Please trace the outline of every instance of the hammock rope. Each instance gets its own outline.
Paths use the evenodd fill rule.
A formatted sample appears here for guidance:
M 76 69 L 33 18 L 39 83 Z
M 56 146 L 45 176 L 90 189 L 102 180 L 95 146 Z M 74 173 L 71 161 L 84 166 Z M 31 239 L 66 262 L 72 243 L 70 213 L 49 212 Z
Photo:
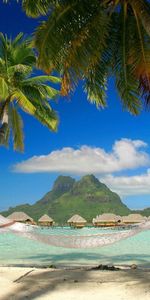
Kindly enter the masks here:
M 6 218 L 0 216 L 0 233 L 5 233 L 10 232 L 22 237 L 28 238 L 28 239 L 44 243 L 52 246 L 68 248 L 89 248 L 102 247 L 108 245 L 113 244 L 119 241 L 133 236 L 145 230 L 150 230 L 150 221 L 146 221 L 137 225 L 131 229 L 121 230 L 117 232 L 96 233 L 83 235 L 72 234 L 74 235 L 66 234 L 54 234 L 53 230 L 49 230 L 48 234 L 42 233 L 39 230 L 39 229 L 33 226 L 17 222 L 13 223 Z M 61 232 L 62 233 L 63 229 Z

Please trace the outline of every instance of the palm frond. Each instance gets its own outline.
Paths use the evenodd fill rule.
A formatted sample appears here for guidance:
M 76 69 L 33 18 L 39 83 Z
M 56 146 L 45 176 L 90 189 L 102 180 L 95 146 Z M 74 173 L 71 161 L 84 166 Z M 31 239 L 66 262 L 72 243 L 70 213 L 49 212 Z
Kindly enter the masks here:
M 1 31 L 0 34 L 0 58 L 4 60 L 5 62 L 7 58 L 7 40 L 8 42 L 7 36 L 5 36 Z
M 111 50 L 110 52 L 110 47 L 107 47 L 107 50 L 104 51 L 100 58 L 97 62 L 97 64 L 92 65 L 88 70 L 86 74 L 85 82 L 85 86 L 84 86 L 86 93 L 87 91 L 88 98 L 90 102 L 96 104 L 97 108 L 98 107 L 104 108 L 107 104 L 106 105 L 106 101 L 107 83 L 110 70 L 110 63 L 112 59 Z M 108 40 L 107 46 L 109 45 L 110 40 Z
M 16 90 L 15 92 L 14 90 L 12 97 L 12 101 L 15 100 L 16 100 L 18 104 L 23 110 L 31 115 L 34 115 L 36 110 L 35 106 L 31 103 L 31 102 L 21 90 Z
M 69 42 L 71 39 L 70 33 L 73 33 L 71 23 L 74 18 L 72 18 L 72 15 L 74 11 L 76 6 L 80 7 L 78 2 L 82 5 L 81 1 L 74 1 L 75 0 L 71 1 L 64 1 L 64 5 L 62 2 L 61 7 L 60 7 L 56 5 L 55 10 L 50 16 L 46 22 L 42 22 L 37 31 L 36 34 L 35 44 L 39 52 L 39 58 L 38 62 L 40 67 L 42 67 L 45 71 L 49 72 L 54 66 L 52 64 L 53 59 L 52 58 L 57 56 L 58 57 L 59 56 L 55 54 L 60 50 L 60 41 L 62 46 L 63 51 L 61 53 L 63 57 L 66 51 L 64 53 L 64 46 L 62 37 L 63 31 L 63 24 L 64 20 L 67 20 L 69 27 L 65 25 L 64 29 L 68 28 L 68 31 L 66 36 L 66 40 Z M 58 60 L 61 59 L 60 54 Z M 76 23 L 76 24 L 78 28 L 78 23 Z M 82 1 L 85 2 L 85 0 Z M 57 23 L 57 28 L 56 26 Z
M 145 44 L 149 45 L 150 21 L 150 4 L 148 0 L 116 0 L 112 1 L 108 0 L 104 0 L 100 1 L 96 0 L 91 1 L 85 0 L 65 0 L 63 1 L 58 1 L 54 5 L 47 20 L 40 24 L 36 32 L 35 43 L 39 53 L 39 64 L 47 73 L 55 67 L 62 75 L 62 94 L 65 95 L 76 86 L 78 79 L 84 79 L 85 87 L 92 101 L 99 102 L 102 106 L 105 105 L 105 99 L 106 79 L 110 75 L 115 75 L 117 88 L 122 99 L 125 107 L 129 105 L 128 109 L 137 115 L 141 108 L 141 99 L 144 97 L 149 103 L 149 89 L 150 73 L 148 55 L 150 58 L 150 49 L 148 49 L 146 55 Z M 106 70 L 103 72 L 102 68 L 96 66 L 98 61 L 100 64 L 107 51 L 108 46 L 107 39 L 108 34 L 111 41 L 116 34 L 115 42 L 110 43 L 111 61 L 105 60 L 103 67 L 106 63 Z M 138 71 L 146 65 L 142 73 Z M 118 19 L 120 23 L 118 28 L 118 21 L 115 20 Z
M 39 101 L 45 101 L 55 99 L 60 93 L 59 91 L 43 83 L 41 84 L 38 83 L 40 82 L 32 81 L 34 82 L 26 81 L 26 80 L 22 82 L 22 84 L 21 88 L 26 95 L 31 99 L 35 99 L 35 98 Z
M 143 0 L 130 0 L 129 2 L 134 12 L 136 12 L 137 16 L 141 22 L 145 30 L 150 37 L 150 2 L 146 0 L 147 1 Z
M 20 45 L 20 42 L 23 40 L 24 34 L 25 33 L 21 32 L 13 39 L 12 44 L 12 46 L 15 47 L 18 45 Z
M 48 99 L 54 99 L 61 93 L 59 91 L 45 84 L 44 86 L 44 83 L 41 87 L 43 90 L 43 95 L 44 97 L 44 93 Z
M 20 46 L 15 47 L 12 51 L 13 51 L 12 54 L 12 64 L 16 65 L 19 64 L 30 66 L 32 66 L 36 64 L 36 58 L 32 48 L 28 45 L 28 41 L 26 45 L 26 40 L 24 44 L 23 42 Z
M 139 59 L 137 63 L 135 71 L 139 81 L 139 85 L 140 91 L 145 101 L 148 106 L 150 103 L 150 51 L 149 47 L 150 43 L 150 37 L 146 39 L 145 32 L 142 27 L 140 20 L 135 10 L 133 10 L 135 16 L 137 28 L 137 38 L 138 44 L 137 42 L 136 46 L 137 51 L 139 51 L 139 56 L 138 54 Z
M 43 125 L 47 126 L 50 130 L 55 131 L 57 130 L 58 124 L 58 117 L 56 113 L 50 106 L 48 103 L 45 103 L 45 105 L 40 105 L 36 102 L 34 102 L 34 104 L 36 108 L 35 115 L 34 115 Z
M 132 114 L 137 115 L 141 110 L 142 106 L 140 98 L 138 91 L 138 80 L 135 75 L 135 69 L 138 62 L 137 55 L 133 56 L 133 52 L 136 51 L 135 42 L 135 38 L 133 35 L 133 29 L 136 25 L 135 19 L 127 14 L 127 5 L 125 4 L 122 8 L 119 16 L 114 17 L 115 27 L 119 29 L 115 33 L 115 44 L 113 58 L 114 56 L 113 67 L 113 71 L 115 75 L 116 82 L 116 86 L 123 104 L 123 107 L 132 113 Z M 119 39 L 119 44 L 116 43 Z
M 28 84 L 29 82 L 30 85 L 35 84 L 42 84 L 44 81 L 44 83 L 49 82 L 54 83 L 58 84 L 56 83 L 61 83 L 61 78 L 53 76 L 47 75 L 42 75 L 40 76 L 32 77 L 28 79 L 25 80 L 25 84 Z
M 8 86 L 4 78 L 0 77 L 0 101 L 6 99 L 8 96 L 8 92 L 9 94 L 8 90 Z
M 55 14 L 50 17 L 46 24 L 41 25 L 36 37 L 36 45 L 40 53 L 39 63 L 43 68 L 50 69 L 52 64 L 58 71 L 62 72 L 62 87 L 61 91 L 62 95 L 66 95 L 70 89 L 77 85 L 78 79 L 82 79 L 83 73 L 86 78 L 87 70 L 94 66 L 99 59 L 105 46 L 105 42 L 110 24 L 110 20 L 106 14 L 101 11 L 98 1 L 94 1 L 95 7 L 92 3 L 87 6 L 85 1 L 72 1 L 66 4 L 60 14 L 59 7 L 55 10 Z M 57 19 L 57 28 L 55 25 Z M 49 61 L 51 65 L 47 65 Z M 66 34 L 66 27 L 67 29 L 67 37 Z M 48 59 L 46 61 L 46 55 Z
M 41 15 L 46 15 L 49 11 L 51 7 L 51 5 L 55 2 L 57 1 L 49 0 L 35 0 L 37 1 L 29 0 L 23 0 L 22 3 L 23 8 L 26 12 L 28 16 L 35 17 L 39 17 Z

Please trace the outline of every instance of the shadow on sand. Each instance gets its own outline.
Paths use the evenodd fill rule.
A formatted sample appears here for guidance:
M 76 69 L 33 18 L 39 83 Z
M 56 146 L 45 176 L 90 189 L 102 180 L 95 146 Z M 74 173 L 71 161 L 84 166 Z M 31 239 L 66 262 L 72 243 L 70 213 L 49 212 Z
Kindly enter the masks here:
M 133 286 L 141 292 L 143 289 L 144 293 L 150 290 L 150 271 L 133 270 L 113 271 L 114 272 L 106 271 L 92 271 L 79 269 L 65 270 L 51 270 L 49 269 L 43 270 L 33 270 L 32 273 L 17 280 L 17 283 L 14 292 L 9 294 L 2 299 L 5 300 L 12 300 L 35 299 L 41 297 L 41 299 L 45 299 L 43 297 L 48 294 L 49 295 L 57 290 L 65 289 L 66 291 L 70 289 L 70 286 L 76 289 L 77 288 L 84 290 L 87 286 L 87 284 L 93 286 L 96 282 L 99 293 L 100 293 L 102 284 L 114 282 L 117 289 L 117 286 L 126 282 L 129 287 L 132 291 Z M 50 299 L 50 297 L 46 299 Z

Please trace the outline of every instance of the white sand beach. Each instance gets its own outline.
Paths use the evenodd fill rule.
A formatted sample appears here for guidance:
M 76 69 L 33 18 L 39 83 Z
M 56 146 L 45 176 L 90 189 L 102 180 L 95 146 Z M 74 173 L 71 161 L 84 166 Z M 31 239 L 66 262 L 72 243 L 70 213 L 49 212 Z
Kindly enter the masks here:
M 56 269 L 41 269 L 35 268 L 13 267 L 0 267 L 0 300 L 22 300 L 27 299 L 50 300 L 86 300 L 99 300 L 103 299 L 108 300 L 150 300 L 150 270 L 138 270 L 104 271 L 97 270 L 97 271 L 81 269 L 68 270 Z

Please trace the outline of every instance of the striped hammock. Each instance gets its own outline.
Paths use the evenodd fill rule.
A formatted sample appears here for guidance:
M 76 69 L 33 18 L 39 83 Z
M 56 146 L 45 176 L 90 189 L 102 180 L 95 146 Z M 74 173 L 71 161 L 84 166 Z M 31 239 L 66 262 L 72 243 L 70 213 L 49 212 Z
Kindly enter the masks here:
M 0 216 L 0 233 L 13 233 L 16 235 L 47 244 L 52 246 L 68 248 L 89 248 L 102 247 L 108 245 L 113 244 L 119 241 L 133 236 L 145 230 L 150 230 L 150 221 L 146 221 L 137 225 L 127 230 L 119 230 L 116 232 L 107 232 L 92 234 L 81 235 L 73 234 L 74 235 L 66 234 L 59 234 L 54 234 L 53 230 L 50 230 L 48 234 L 43 233 L 36 227 L 29 225 L 11 221 L 4 217 Z

